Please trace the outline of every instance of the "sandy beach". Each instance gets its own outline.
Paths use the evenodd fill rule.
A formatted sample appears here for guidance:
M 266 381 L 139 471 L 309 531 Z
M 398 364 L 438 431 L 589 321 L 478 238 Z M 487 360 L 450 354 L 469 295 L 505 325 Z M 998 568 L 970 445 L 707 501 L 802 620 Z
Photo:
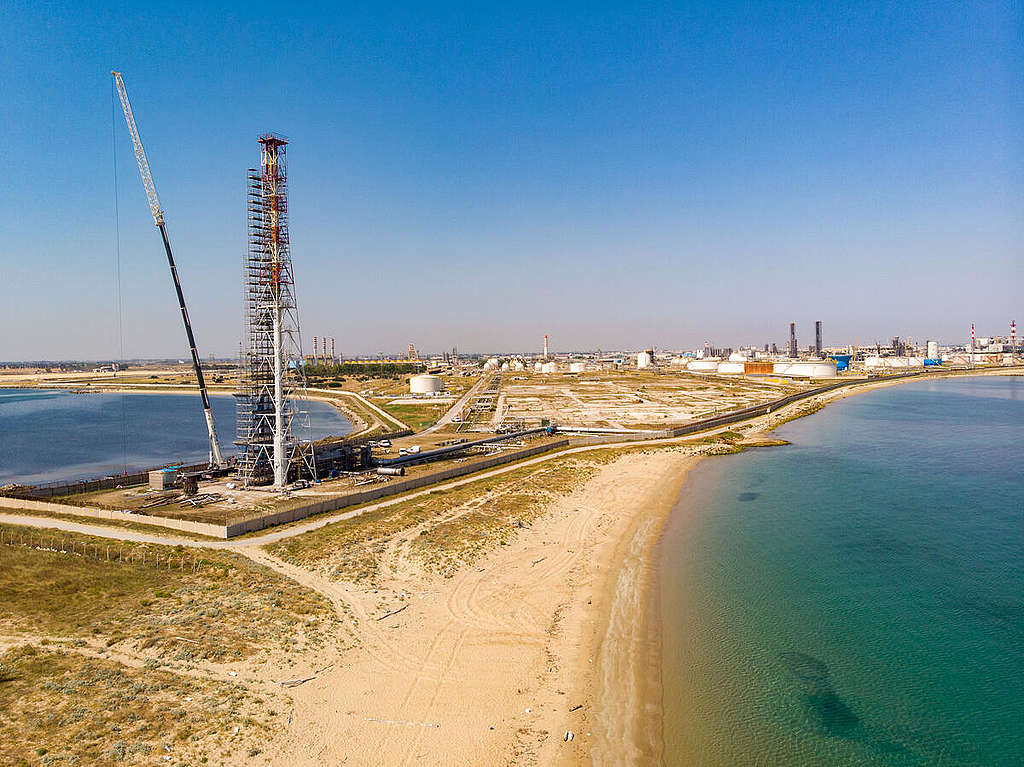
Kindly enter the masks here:
M 609 756 L 603 763 L 621 763 L 622 736 L 629 738 L 631 756 L 649 754 L 651 710 L 640 716 L 625 716 L 635 701 L 648 696 L 647 680 L 636 676 L 628 659 L 647 640 L 645 627 L 633 624 L 632 602 L 645 593 L 646 552 L 677 494 L 686 470 L 695 460 L 688 449 L 631 452 L 601 467 L 582 487 L 560 499 L 516 539 L 446 579 L 427 576 L 402 554 L 409 538 L 400 535 L 384 558 L 388 566 L 374 589 L 363 589 L 287 564 L 256 549 L 250 556 L 331 597 L 340 611 L 353 617 L 356 647 L 341 654 L 334 668 L 295 690 L 291 723 L 271 752 L 278 763 L 295 764 L 584 764 L 595 754 Z M 403 604 L 408 606 L 386 619 L 380 617 Z M 616 729 L 606 737 L 600 734 L 607 726 Z
M 465 478 L 467 495 L 421 522 L 415 514 L 373 540 L 365 531 L 359 543 L 373 558 L 373 577 L 352 577 L 345 546 L 338 544 L 310 563 L 293 560 L 279 550 L 250 544 L 232 548 L 331 599 L 338 617 L 336 643 L 316 653 L 287 655 L 257 666 L 238 666 L 240 678 L 287 695 L 292 704 L 286 719 L 255 763 L 299 765 L 337 764 L 384 765 L 439 764 L 635 765 L 657 763 L 662 754 L 659 626 L 655 590 L 658 543 L 664 523 L 680 495 L 689 469 L 702 457 L 771 443 L 769 432 L 787 420 L 814 412 L 829 401 L 898 382 L 881 381 L 812 397 L 746 423 L 716 430 L 730 433 L 729 442 L 706 437 L 654 441 L 610 448 L 578 448 L 490 473 L 498 479 L 475 490 Z M 515 492 L 543 486 L 552 475 L 557 486 L 523 525 L 474 528 L 473 513 L 493 522 L 516 510 Z M 455 544 L 432 549 L 422 543 L 447 524 Z M 471 553 L 441 566 L 427 556 L 454 550 Z M 483 543 L 466 549 L 467 529 L 480 529 Z M 284 675 L 304 682 L 282 690 L 278 684 Z

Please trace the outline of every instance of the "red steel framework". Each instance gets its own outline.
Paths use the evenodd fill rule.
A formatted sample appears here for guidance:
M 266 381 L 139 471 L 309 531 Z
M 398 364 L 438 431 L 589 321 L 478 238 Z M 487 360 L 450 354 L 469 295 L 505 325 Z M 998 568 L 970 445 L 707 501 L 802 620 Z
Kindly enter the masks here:
M 294 433 L 295 419 L 301 416 L 308 430 L 308 413 L 296 410 L 296 402 L 305 392 L 299 327 L 289 243 L 287 191 L 286 140 L 272 133 L 259 137 L 261 148 L 261 168 L 248 171 L 248 249 L 244 262 L 244 289 L 245 323 L 241 377 L 243 389 L 237 394 L 238 411 L 239 477 L 245 486 L 271 483 L 279 488 L 304 476 L 316 478 L 312 442 L 296 440 Z

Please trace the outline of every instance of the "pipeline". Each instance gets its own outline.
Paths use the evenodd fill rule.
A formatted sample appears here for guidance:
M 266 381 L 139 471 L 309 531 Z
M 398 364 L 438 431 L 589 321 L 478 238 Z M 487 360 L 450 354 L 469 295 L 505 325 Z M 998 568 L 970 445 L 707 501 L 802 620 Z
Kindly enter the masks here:
M 521 437 L 553 433 L 553 429 L 546 427 L 535 428 L 463 443 L 384 460 L 376 461 L 378 467 L 386 467 L 430 461 L 455 453 L 462 452 L 472 447 L 504 441 Z

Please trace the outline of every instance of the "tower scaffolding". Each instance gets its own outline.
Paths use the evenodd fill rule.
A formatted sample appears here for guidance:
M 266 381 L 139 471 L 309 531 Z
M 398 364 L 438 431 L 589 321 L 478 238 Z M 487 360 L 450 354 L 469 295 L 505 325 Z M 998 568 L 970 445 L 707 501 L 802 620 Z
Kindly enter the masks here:
M 312 442 L 295 439 L 293 426 L 297 416 L 308 426 L 308 412 L 295 410 L 296 401 L 305 395 L 305 380 L 288 231 L 286 140 L 273 134 L 260 136 L 261 159 L 260 168 L 248 171 L 248 247 L 243 268 L 245 321 L 241 378 L 242 389 L 237 396 L 238 411 L 239 477 L 244 486 L 268 484 L 281 488 L 303 476 L 316 477 Z

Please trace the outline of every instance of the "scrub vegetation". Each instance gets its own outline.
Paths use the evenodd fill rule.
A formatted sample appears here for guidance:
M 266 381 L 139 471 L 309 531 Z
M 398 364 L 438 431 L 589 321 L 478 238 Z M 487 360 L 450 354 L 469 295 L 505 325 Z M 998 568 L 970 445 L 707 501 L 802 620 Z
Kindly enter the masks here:
M 0 629 L 5 635 L 89 640 L 104 647 L 144 654 L 154 659 L 184 662 L 241 660 L 260 652 L 286 646 L 300 648 L 322 645 L 331 630 L 331 608 L 326 599 L 246 558 L 226 552 L 108 541 L 100 538 L 2 525 L 4 544 L 0 546 L 0 593 L 4 594 Z
M 152 764 L 238 764 L 238 754 L 258 755 L 287 708 L 287 699 L 244 682 L 230 668 L 235 664 L 244 671 L 272 660 L 275 666 L 287 666 L 336 640 L 338 620 L 327 599 L 246 558 L 229 552 L 122 542 L 63 532 L 0 525 L 0 592 L 3 596 L 0 624 L 0 722 L 0 765 Z
M 231 753 L 258 754 L 287 707 L 287 701 L 275 694 L 256 693 L 239 683 L 191 678 L 146 666 L 134 667 L 51 647 L 22 644 L 0 654 L 0 764 L 13 765 L 167 764 L 171 765 L 232 764 Z
M 331 578 L 375 583 L 383 568 L 394 566 L 396 558 L 407 556 L 430 573 L 450 577 L 460 566 L 474 561 L 489 550 L 510 543 L 520 525 L 528 525 L 542 514 L 550 502 L 571 492 L 590 478 L 597 467 L 611 458 L 609 450 L 592 457 L 568 457 L 536 466 L 526 467 L 499 476 L 481 479 L 453 489 L 435 491 L 425 495 L 373 510 L 267 546 L 269 552 L 288 562 L 325 573 Z

